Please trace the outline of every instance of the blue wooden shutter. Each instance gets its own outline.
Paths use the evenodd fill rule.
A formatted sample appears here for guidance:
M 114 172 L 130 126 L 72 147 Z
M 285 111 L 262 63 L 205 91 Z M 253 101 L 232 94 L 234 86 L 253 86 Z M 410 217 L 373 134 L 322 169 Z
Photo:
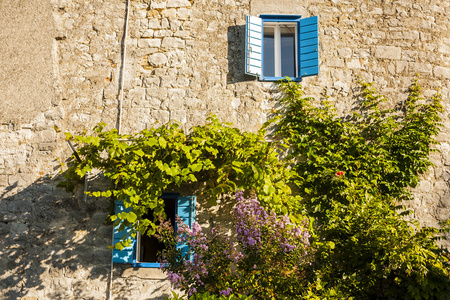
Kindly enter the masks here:
M 254 16 L 247 15 L 246 18 L 245 48 L 245 73 L 251 75 L 258 76 L 262 76 L 262 52 L 263 30 L 262 19 Z
M 194 196 L 189 196 L 187 197 L 178 197 L 177 202 L 177 211 L 176 213 L 179 218 L 186 224 L 187 224 L 191 229 L 195 221 L 195 217 L 196 211 L 195 212 L 196 201 L 196 197 Z M 183 253 L 187 253 L 189 247 L 185 244 L 178 244 L 177 248 L 182 250 Z
M 318 16 L 307 18 L 299 20 L 299 38 L 298 36 L 299 44 L 299 76 L 304 77 L 318 75 L 319 71 L 319 60 L 318 27 Z
M 121 250 L 113 249 L 113 263 L 133 263 L 134 257 L 134 250 L 136 241 L 133 237 L 131 245 Z M 114 245 L 120 241 L 122 237 L 128 235 L 131 230 L 131 227 L 126 227 L 124 230 L 120 231 L 119 230 L 120 223 L 116 220 L 114 223 Z M 125 208 L 123 202 L 116 200 L 115 203 L 115 213 L 116 215 L 121 212 L 130 212 L 133 208 Z

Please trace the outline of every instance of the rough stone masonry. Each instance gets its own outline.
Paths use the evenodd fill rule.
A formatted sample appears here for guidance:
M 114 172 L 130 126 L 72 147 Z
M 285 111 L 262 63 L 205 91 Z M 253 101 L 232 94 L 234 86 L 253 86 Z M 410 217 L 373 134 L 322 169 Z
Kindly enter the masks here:
M 341 115 L 351 111 L 355 92 L 355 75 L 376 83 L 381 92 L 395 100 L 404 99 L 406 89 L 417 75 L 427 97 L 439 89 L 444 99 L 443 127 L 438 139 L 440 152 L 433 154 L 434 167 L 425 174 L 419 187 L 414 190 L 415 200 L 411 204 L 423 225 L 436 225 L 450 216 L 450 103 L 450 2 L 437 0 L 382 1 L 378 0 L 281 0 L 130 0 L 126 64 L 122 61 L 126 4 L 125 0 L 5 0 L 0 2 L 0 102 L 0 290 L 0 299 L 106 299 L 111 294 L 113 299 L 160 299 L 169 294 L 170 286 L 162 274 L 150 269 L 138 269 L 114 265 L 111 285 L 111 251 L 106 248 L 111 243 L 112 225 L 105 222 L 110 204 L 108 199 L 84 199 L 82 186 L 71 194 L 55 186 L 60 179 L 61 164 L 72 154 L 64 139 L 63 132 L 79 133 L 102 121 L 112 128 L 117 125 L 119 85 L 122 67 L 124 72 L 123 132 L 133 132 L 170 121 L 179 121 L 185 129 L 204 123 L 209 114 L 216 114 L 223 121 L 232 122 L 241 129 L 256 131 L 266 118 L 266 113 L 275 105 L 273 84 L 260 82 L 244 74 L 244 28 L 246 14 L 300 14 L 306 17 L 319 15 L 320 74 L 302 81 L 306 92 L 318 98 L 325 87 Z M 90 177 L 89 188 L 102 183 Z

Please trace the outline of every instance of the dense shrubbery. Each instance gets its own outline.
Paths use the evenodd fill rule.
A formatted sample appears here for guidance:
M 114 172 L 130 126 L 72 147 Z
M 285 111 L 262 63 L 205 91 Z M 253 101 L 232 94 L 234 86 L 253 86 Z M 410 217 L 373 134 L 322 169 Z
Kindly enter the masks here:
M 422 228 L 418 223 L 404 219 L 408 212 L 400 203 L 411 199 L 410 189 L 417 185 L 419 178 L 432 164 L 429 159 L 440 124 L 441 100 L 439 94 L 427 101 L 421 97 L 419 85 L 415 82 L 411 87 L 409 96 L 399 110 L 382 109 L 385 98 L 376 94 L 371 85 L 363 82 L 358 112 L 346 118 L 338 117 L 326 97 L 320 102 L 304 96 L 300 85 L 283 81 L 280 86 L 284 94 L 278 116 L 265 126 L 273 126 L 274 144 L 264 141 L 265 127 L 258 134 L 244 133 L 212 118 L 207 125 L 195 127 L 187 135 L 176 125 L 167 125 L 128 136 L 119 136 L 115 130 L 104 132 L 101 125 L 94 136 L 76 136 L 75 141 L 85 144 L 78 150 L 83 159 L 81 163 L 74 161 L 69 169 L 69 176 L 81 176 L 93 168 L 101 169 L 117 186 L 105 191 L 92 193 L 96 196 L 115 196 L 134 212 L 110 217 L 132 226 L 137 231 L 154 234 L 156 217 L 164 216 L 162 203 L 157 197 L 166 189 L 197 181 L 205 181 L 204 193 L 213 201 L 216 197 L 238 189 L 254 190 L 259 200 L 239 197 L 236 209 L 236 242 L 217 228 L 206 234 L 196 225 L 192 230 L 181 226 L 177 236 L 165 225 L 158 234 L 168 245 L 164 267 L 173 283 L 197 299 L 215 299 L 229 293 L 251 294 L 253 299 L 286 298 L 323 299 L 332 298 L 355 299 L 450 299 L 449 252 L 438 247 L 435 240 L 448 229 Z M 175 247 L 180 241 L 191 245 L 191 253 L 182 253 Z M 146 221 L 143 217 L 149 209 L 154 209 L 155 219 Z M 281 161 L 277 154 L 288 148 L 287 156 Z M 289 212 L 289 217 L 278 217 L 266 211 L 274 211 L 281 216 Z M 307 231 L 304 217 L 308 216 L 311 222 Z
M 432 144 L 437 144 L 433 137 L 439 133 L 439 113 L 443 111 L 439 94 L 426 104 L 421 96 L 419 86 L 416 81 L 411 87 L 409 96 L 403 105 L 405 110 L 399 111 L 379 108 L 387 100 L 382 96 L 376 95 L 370 84 L 362 82 L 360 111 L 348 119 L 339 118 L 328 101 L 317 102 L 311 98 L 304 97 L 300 87 L 290 82 L 285 82 L 280 85 L 285 94 L 277 132 L 291 148 L 289 158 L 293 161 L 292 168 L 297 173 L 296 185 L 309 214 L 316 219 L 316 232 L 311 247 L 316 250 L 314 265 L 315 278 L 310 278 L 310 294 L 319 296 L 331 292 L 358 299 L 448 299 L 450 295 L 449 268 L 447 252 L 437 246 L 435 241 L 438 230 L 431 228 L 421 228 L 417 222 L 406 221 L 403 216 L 409 213 L 398 204 L 402 201 L 411 199 L 410 188 L 417 185 L 419 178 L 432 164 L 429 159 Z

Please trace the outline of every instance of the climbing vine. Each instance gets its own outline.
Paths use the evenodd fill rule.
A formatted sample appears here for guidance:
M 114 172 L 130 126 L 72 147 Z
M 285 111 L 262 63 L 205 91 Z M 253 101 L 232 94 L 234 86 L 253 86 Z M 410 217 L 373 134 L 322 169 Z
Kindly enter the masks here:
M 67 177 L 78 178 L 95 169 L 102 171 L 104 176 L 110 179 L 112 184 L 107 190 L 88 192 L 94 197 L 111 197 L 123 201 L 125 206 L 134 208 L 129 212 L 123 212 L 111 217 L 112 221 L 121 220 L 121 226 L 130 226 L 134 228 L 130 234 L 134 236 L 137 231 L 154 235 L 159 214 L 164 216 L 164 201 L 159 197 L 164 191 L 177 190 L 184 185 L 190 185 L 201 181 L 200 190 L 212 204 L 220 197 L 231 193 L 238 189 L 248 190 L 253 189 L 259 195 L 260 201 L 275 211 L 285 213 L 296 210 L 300 202 L 290 196 L 291 190 L 288 184 L 294 173 L 286 167 L 286 162 L 279 159 L 278 154 L 281 146 L 276 143 L 267 143 L 264 138 L 264 128 L 257 133 L 243 132 L 227 124 L 222 124 L 212 116 L 205 126 L 196 126 L 187 134 L 175 123 L 166 124 L 158 128 L 147 129 L 135 134 L 119 135 L 115 129 L 104 131 L 105 124 L 99 124 L 94 129 L 94 133 L 75 136 L 67 133 L 67 138 L 81 145 L 78 151 L 81 161 L 74 159 L 70 162 Z M 155 218 L 150 220 L 143 217 L 149 210 L 153 210 Z M 126 240 L 115 246 L 120 249 L 128 244 Z

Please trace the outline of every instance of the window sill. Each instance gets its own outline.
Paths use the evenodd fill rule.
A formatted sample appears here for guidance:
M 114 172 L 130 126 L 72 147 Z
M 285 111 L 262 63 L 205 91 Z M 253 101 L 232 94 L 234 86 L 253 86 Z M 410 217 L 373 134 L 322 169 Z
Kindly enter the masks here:
M 281 80 L 286 79 L 288 78 L 284 77 L 267 77 L 261 76 L 257 79 L 259 79 L 259 81 L 265 81 L 272 82 Z M 300 82 L 302 81 L 302 77 L 296 77 L 294 78 L 290 78 L 290 80 L 296 82 Z
M 137 263 L 138 262 L 132 264 L 132 266 L 136 268 L 160 268 L 160 263 L 151 263 L 145 262 Z

